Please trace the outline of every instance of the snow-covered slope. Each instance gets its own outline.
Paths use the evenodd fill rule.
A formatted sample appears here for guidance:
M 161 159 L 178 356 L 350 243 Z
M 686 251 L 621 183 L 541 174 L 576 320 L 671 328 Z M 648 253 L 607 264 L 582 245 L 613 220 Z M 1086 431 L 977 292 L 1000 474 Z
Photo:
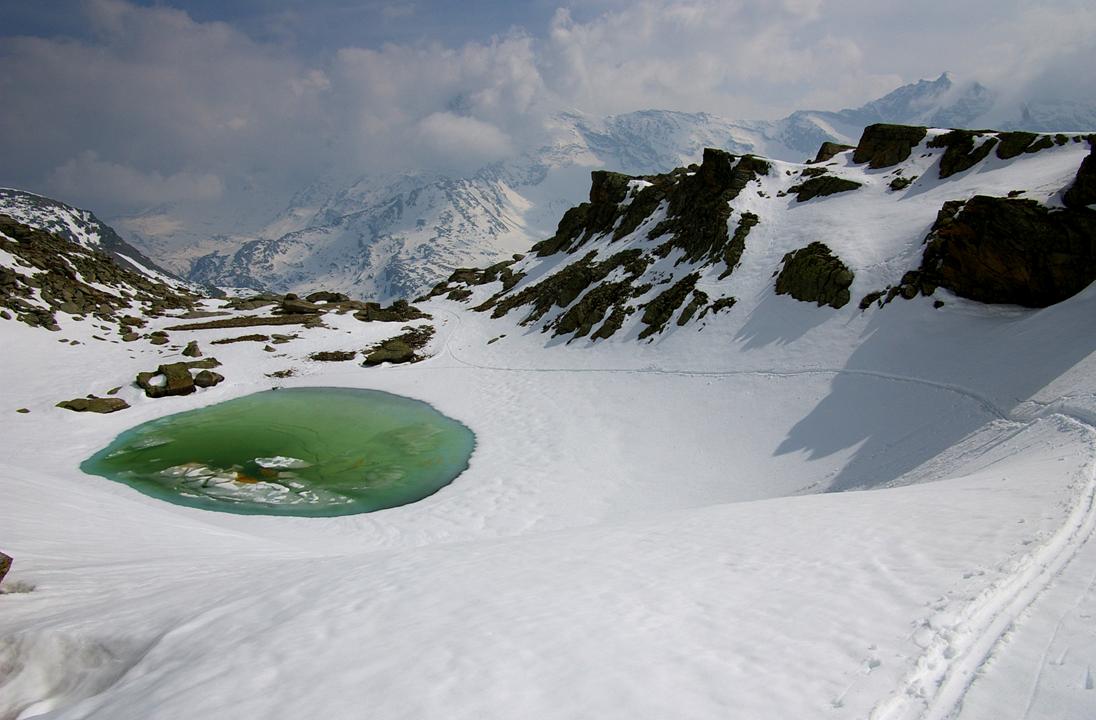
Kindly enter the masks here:
M 451 283 L 467 303 L 437 297 L 423 305 L 437 331 L 425 363 L 370 368 L 309 360 L 316 350 L 355 349 L 399 332 L 403 323 L 368 323 L 338 313 L 268 353 L 257 343 L 209 344 L 243 330 L 173 330 L 168 346 L 96 341 L 94 326 L 62 315 L 61 336 L 3 320 L 0 374 L 20 380 L 5 389 L 0 485 L 0 549 L 17 559 L 4 587 L 33 591 L 0 594 L 0 718 L 359 718 L 416 718 L 745 717 L 920 718 L 1087 718 L 1092 712 L 1096 559 L 1096 345 L 1092 333 L 1096 287 L 1040 309 L 983 304 L 942 289 L 858 308 L 862 293 L 913 284 L 903 275 L 922 266 L 925 239 L 945 202 L 1015 192 L 1056 213 L 1092 215 L 1084 203 L 1058 211 L 1090 145 L 1071 141 L 1001 159 L 993 152 L 954 173 L 957 142 L 938 148 L 943 131 L 930 131 L 885 168 L 885 146 L 860 163 L 846 152 L 824 165 L 826 175 L 862 183 L 858 189 L 797 200 L 807 166 L 768 160 L 768 175 L 716 153 L 710 161 L 754 171 L 731 200 L 722 231 L 731 239 L 747 211 L 757 216 L 730 275 L 723 253 L 679 262 L 693 246 L 659 245 L 709 237 L 710 221 L 648 236 L 671 212 L 672 183 L 725 177 L 712 166 L 673 174 L 653 212 L 613 243 L 622 215 L 603 216 L 615 179 L 605 176 L 580 227 L 609 223 L 608 234 L 565 234 L 559 249 Z M 450 485 L 419 503 L 365 515 L 320 519 L 229 515 L 170 505 L 78 470 L 77 465 L 122 430 L 143 421 L 268 388 L 280 385 L 370 387 L 422 399 L 474 429 L 478 440 L 469 468 Z M 679 325 L 681 307 L 641 342 L 646 306 L 598 341 L 554 333 L 563 315 L 592 294 L 587 286 L 527 325 L 528 302 L 499 315 L 468 310 L 525 272 L 495 306 L 583 261 L 629 250 L 654 259 L 624 309 L 654 297 L 694 272 L 710 304 L 733 295 L 737 303 Z M 788 253 L 823 240 L 853 273 L 849 301 L 836 308 L 774 292 Z M 216 351 L 226 382 L 193 395 L 150 400 L 129 384 L 135 372 L 175 359 L 190 339 Z M 133 408 L 106 416 L 79 415 L 52 407 L 58 399 L 117 386 Z M 178 318 L 153 318 L 149 330 L 179 323 Z M 206 310 L 234 313 L 224 301 L 208 301 Z M 973 136 L 977 148 L 1003 136 Z M 597 282 L 623 280 L 625 266 Z
M 0 214 L 7 215 L 28 226 L 56 234 L 85 248 L 101 250 L 111 256 L 123 267 L 146 276 L 152 280 L 182 288 L 184 284 L 182 280 L 159 266 L 121 238 L 115 230 L 98 219 L 92 212 L 76 208 L 59 201 L 24 191 L 0 187 Z

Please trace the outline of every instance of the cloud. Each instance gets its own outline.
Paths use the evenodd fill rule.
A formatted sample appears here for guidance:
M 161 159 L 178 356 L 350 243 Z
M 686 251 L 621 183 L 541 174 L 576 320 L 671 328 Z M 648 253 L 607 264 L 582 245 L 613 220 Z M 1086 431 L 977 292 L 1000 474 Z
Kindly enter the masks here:
M 188 172 L 181 172 L 166 176 L 156 172 L 142 172 L 130 166 L 102 160 L 92 151 L 86 151 L 52 171 L 47 184 L 58 191 L 62 196 L 79 195 L 89 198 L 97 208 L 104 208 L 104 212 L 112 212 L 133 204 L 140 206 L 166 202 L 216 200 L 224 193 L 224 185 L 220 178 L 210 173 L 197 174 Z
M 261 42 L 240 29 L 256 23 L 203 22 L 164 4 L 141 6 L 125 0 L 88 0 L 85 4 L 87 34 L 81 37 L 5 37 L 0 46 L 0 92 L 6 111 L 0 114 L 0 183 L 50 191 L 70 202 L 127 213 L 171 202 L 221 204 L 226 218 L 250 205 L 274 205 L 318 177 L 347 177 L 381 171 L 471 172 L 482 164 L 543 142 L 547 117 L 556 110 L 575 108 L 597 114 L 656 108 L 702 111 L 757 120 L 808 107 L 831 109 L 858 105 L 900 85 L 948 69 L 999 87 L 1003 113 L 1027 98 L 1095 97 L 1096 77 L 1084 70 L 1096 64 L 1096 8 L 1080 0 L 1033 4 L 1024 0 L 938 0 L 894 5 L 866 0 L 635 0 L 594 0 L 556 11 L 549 22 L 454 44 L 430 38 L 361 47 L 300 48 L 289 33 L 265 33 Z M 283 14 L 353 12 L 356 19 L 372 17 L 381 26 L 412 14 L 428 28 L 461 19 L 462 8 L 436 1 L 348 3 L 319 0 Z

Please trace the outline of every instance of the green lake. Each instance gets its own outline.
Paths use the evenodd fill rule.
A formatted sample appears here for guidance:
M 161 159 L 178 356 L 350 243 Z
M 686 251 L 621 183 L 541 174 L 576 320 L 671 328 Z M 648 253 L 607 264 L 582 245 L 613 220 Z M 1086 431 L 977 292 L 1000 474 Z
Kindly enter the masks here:
M 84 472 L 122 482 L 150 496 L 191 507 L 243 514 L 325 517 L 362 513 L 403 505 L 423 499 L 448 484 L 466 469 L 476 440 L 473 433 L 462 424 L 443 415 L 426 403 L 379 391 L 341 388 L 294 388 L 262 392 L 148 422 L 126 431 L 80 466 Z

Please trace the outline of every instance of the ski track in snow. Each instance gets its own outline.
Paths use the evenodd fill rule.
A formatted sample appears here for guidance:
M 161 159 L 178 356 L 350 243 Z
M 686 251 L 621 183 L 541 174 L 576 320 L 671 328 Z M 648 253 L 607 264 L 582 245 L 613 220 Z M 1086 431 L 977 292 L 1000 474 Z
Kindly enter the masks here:
M 1001 641 L 1096 532 L 1096 459 L 1088 467 L 1088 480 L 1077 496 L 1064 524 L 1044 542 L 954 614 L 955 619 L 936 631 L 894 691 L 875 705 L 868 720 L 947 720 L 959 717 L 964 697 Z M 843 368 L 818 368 L 781 371 L 770 369 L 718 371 L 646 368 L 514 368 L 473 363 L 456 355 L 451 344 L 463 320 L 458 314 L 444 311 L 454 319 L 455 327 L 446 335 L 441 353 L 430 360 L 446 357 L 467 368 L 518 373 L 611 373 L 650 374 L 696 377 L 737 376 L 785 377 L 820 375 L 850 375 L 920 385 L 956 394 L 971 400 L 996 418 L 1017 424 L 1017 431 L 1041 419 L 1059 417 L 1089 434 L 1092 457 L 1096 458 L 1096 412 L 1066 405 L 1063 398 L 1049 404 L 1031 400 L 1023 404 L 1038 408 L 1032 413 L 1005 410 L 983 395 L 958 385 L 884 372 Z M 1028 704 L 1020 718 L 1027 718 L 1039 688 L 1038 675 L 1032 684 Z M 842 707 L 842 698 L 836 698 L 834 707 Z M 1088 589 L 1096 587 L 1096 575 Z

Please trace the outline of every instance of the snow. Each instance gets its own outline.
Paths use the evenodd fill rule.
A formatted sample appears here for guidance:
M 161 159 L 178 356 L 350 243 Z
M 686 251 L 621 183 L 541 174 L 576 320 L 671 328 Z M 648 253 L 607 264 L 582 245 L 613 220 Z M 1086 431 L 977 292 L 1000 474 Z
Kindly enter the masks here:
M 349 315 L 325 315 L 326 329 L 258 328 L 171 332 L 169 346 L 95 341 L 93 323 L 59 315 L 59 334 L 0 320 L 0 373 L 6 379 L 0 475 L 0 549 L 16 559 L 8 582 L 34 585 L 33 591 L 0 595 L 0 718 L 288 718 L 716 718 L 1090 718 L 1096 713 L 1091 667 L 1096 663 L 1096 544 L 1096 356 L 1092 333 L 1096 286 L 1043 311 L 984 306 L 946 295 L 943 309 L 924 297 L 868 310 L 819 308 L 772 294 L 771 275 L 784 253 L 820 236 L 857 270 L 854 299 L 901 277 L 944 198 L 1018 187 L 1018 175 L 992 158 L 945 183 L 915 150 L 920 179 L 901 195 L 887 191 L 888 171 L 866 171 L 839 155 L 833 171 L 866 183 L 861 190 L 799 204 L 776 193 L 796 181 L 781 163 L 734 208 L 760 213 L 739 270 L 726 281 L 705 283 L 740 298 L 733 309 L 638 343 L 633 326 L 607 342 L 565 341 L 517 324 L 520 310 L 499 321 L 445 300 L 423 304 L 438 332 L 421 364 L 372 368 L 307 360 L 318 350 L 359 349 L 401 331 L 402 323 L 361 323 Z M 320 519 L 230 515 L 171 505 L 77 469 L 122 430 L 152 419 L 274 386 L 370 387 L 424 400 L 473 429 L 478 441 L 468 470 L 440 492 L 413 505 L 362 515 Z M 191 338 L 223 363 L 224 383 L 185 397 L 146 399 L 130 384 L 135 373 L 175 359 Z M 1072 143 L 1025 158 L 1023 188 L 1058 187 L 1083 150 Z M 132 409 L 104 416 L 70 413 L 53 403 L 118 386 Z M 258 343 L 210 344 L 254 331 L 300 334 L 270 354 Z M 298 374 L 281 380 L 266 375 L 289 367 Z M 782 224 L 771 203 L 790 207 Z M 146 331 L 180 322 L 160 317 Z M 540 273 L 569 259 L 548 258 Z

